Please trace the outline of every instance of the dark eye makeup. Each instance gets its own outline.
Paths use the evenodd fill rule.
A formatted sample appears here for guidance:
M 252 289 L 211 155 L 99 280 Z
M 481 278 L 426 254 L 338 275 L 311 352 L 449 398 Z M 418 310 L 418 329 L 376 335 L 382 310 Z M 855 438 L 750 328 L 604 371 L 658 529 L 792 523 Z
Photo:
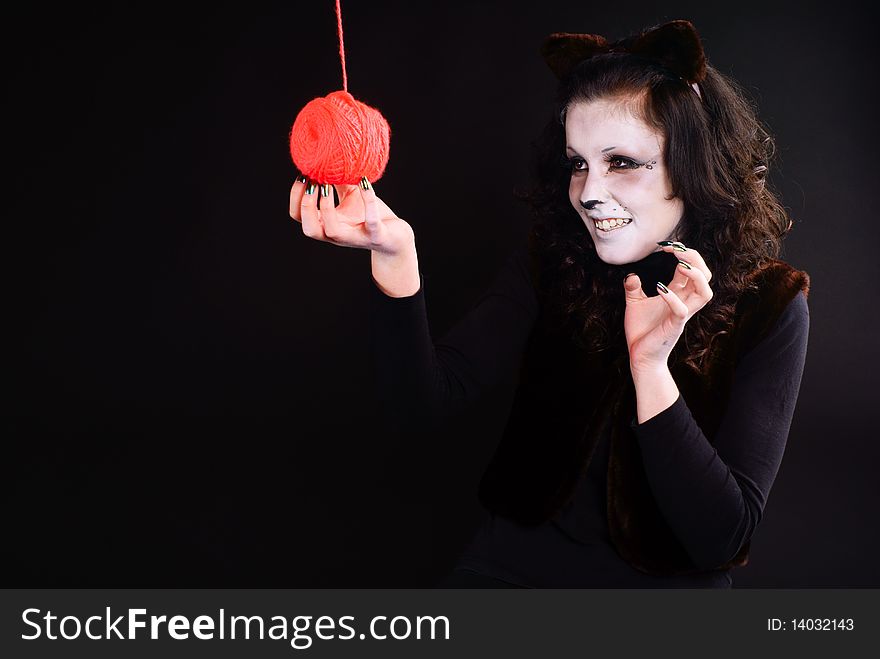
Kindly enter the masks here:
M 604 161 L 609 163 L 609 170 L 629 170 L 636 169 L 647 164 L 643 162 L 638 162 L 625 156 L 605 154 Z M 581 167 L 586 165 L 586 161 L 583 158 L 576 156 L 568 158 L 564 158 L 562 164 L 572 173 L 583 172 L 588 171 Z

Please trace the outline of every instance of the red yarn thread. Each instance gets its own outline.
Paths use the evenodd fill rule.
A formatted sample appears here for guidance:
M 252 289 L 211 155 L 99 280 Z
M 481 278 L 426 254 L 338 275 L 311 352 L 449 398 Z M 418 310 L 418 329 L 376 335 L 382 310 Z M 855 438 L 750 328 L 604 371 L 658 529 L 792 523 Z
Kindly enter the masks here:
M 345 62 L 343 33 L 340 0 L 336 0 L 335 7 L 336 11 L 340 58 L 342 67 L 343 87 L 343 91 L 348 91 L 346 69 Z
M 313 99 L 298 114 L 289 135 L 290 154 L 295 165 L 309 179 L 322 183 L 335 184 L 356 184 L 363 175 L 372 182 L 377 181 L 383 174 L 389 158 L 390 126 L 378 110 L 357 100 L 348 92 L 340 1 L 336 0 L 337 23 L 344 90 L 330 93 L 326 97 Z

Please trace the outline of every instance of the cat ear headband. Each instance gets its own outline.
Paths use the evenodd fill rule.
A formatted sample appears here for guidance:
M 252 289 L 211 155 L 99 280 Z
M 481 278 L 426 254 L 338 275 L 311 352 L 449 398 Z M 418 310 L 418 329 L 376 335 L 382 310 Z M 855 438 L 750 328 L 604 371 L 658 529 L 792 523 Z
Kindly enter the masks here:
M 681 77 L 702 98 L 698 85 L 706 76 L 707 62 L 698 33 L 688 20 L 676 20 L 644 30 L 640 34 L 609 43 L 602 35 L 570 33 L 553 33 L 545 39 L 541 47 L 541 54 L 556 77 L 560 80 L 568 76 L 580 62 L 599 54 L 618 52 L 625 52 L 653 59 Z

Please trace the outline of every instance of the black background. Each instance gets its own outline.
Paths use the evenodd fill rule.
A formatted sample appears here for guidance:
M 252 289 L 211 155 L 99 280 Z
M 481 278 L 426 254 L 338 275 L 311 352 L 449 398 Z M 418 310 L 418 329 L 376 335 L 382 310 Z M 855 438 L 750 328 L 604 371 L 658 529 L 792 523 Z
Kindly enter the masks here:
M 511 391 L 500 391 L 466 418 L 418 437 L 388 431 L 371 403 L 366 327 L 370 253 L 309 240 L 288 216 L 288 191 L 295 175 L 286 139 L 296 114 L 308 101 L 342 87 L 333 2 L 217 2 L 200 6 L 137 2 L 10 8 L 4 20 L 5 156 L 9 168 L 3 243 L 4 347 L 2 543 L 5 586 L 428 587 L 450 567 L 478 521 L 477 482 L 500 436 Z M 349 2 L 343 8 L 349 92 L 381 110 L 392 126 L 391 160 L 375 191 L 415 229 L 433 333 L 440 336 L 469 308 L 528 228 L 528 216 L 511 191 L 526 180 L 528 146 L 549 116 L 556 81 L 536 51 L 542 38 L 553 31 L 592 32 L 615 38 L 666 20 L 689 18 L 700 32 L 711 64 L 747 87 L 778 142 L 780 158 L 770 177 L 796 222 L 782 258 L 812 275 L 810 347 L 799 401 L 782 467 L 752 547 L 750 566 L 734 571 L 735 586 L 878 586 L 877 387 L 877 145 L 874 48 L 866 4 L 647 2 Z

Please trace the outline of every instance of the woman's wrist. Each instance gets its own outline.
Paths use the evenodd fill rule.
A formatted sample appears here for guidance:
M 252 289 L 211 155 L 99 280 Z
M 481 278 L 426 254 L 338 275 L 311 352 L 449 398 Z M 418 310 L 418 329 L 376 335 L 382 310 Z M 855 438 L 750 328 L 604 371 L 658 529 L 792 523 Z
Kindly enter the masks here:
M 414 238 L 403 248 L 391 253 L 371 250 L 371 266 L 373 278 L 382 292 L 388 296 L 397 298 L 413 296 L 421 287 L 417 253 Z
M 640 425 L 668 408 L 677 400 L 680 393 L 667 365 L 661 365 L 645 368 L 632 370 L 633 381 L 635 386 L 637 409 L 637 421 Z

